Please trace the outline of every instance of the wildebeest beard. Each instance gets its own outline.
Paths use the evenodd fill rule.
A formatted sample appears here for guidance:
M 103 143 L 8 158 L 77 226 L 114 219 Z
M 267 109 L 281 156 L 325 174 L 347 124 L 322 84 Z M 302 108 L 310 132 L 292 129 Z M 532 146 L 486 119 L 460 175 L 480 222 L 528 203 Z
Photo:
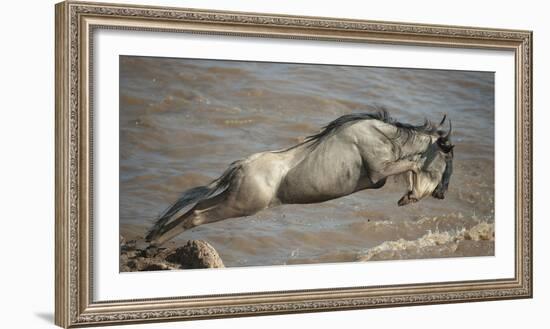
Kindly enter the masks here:
M 453 159 L 454 155 L 452 149 L 450 151 L 450 156 L 447 157 L 446 162 L 446 167 L 441 180 L 440 182 L 432 194 L 433 197 L 439 199 L 443 199 L 445 198 L 445 194 L 448 188 L 453 170 Z

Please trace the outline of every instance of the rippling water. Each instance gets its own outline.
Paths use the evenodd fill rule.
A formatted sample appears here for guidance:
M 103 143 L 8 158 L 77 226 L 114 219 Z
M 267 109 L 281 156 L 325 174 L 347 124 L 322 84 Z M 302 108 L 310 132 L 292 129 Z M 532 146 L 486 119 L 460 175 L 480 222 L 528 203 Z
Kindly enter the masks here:
M 285 148 L 318 131 L 320 127 L 343 114 L 363 112 L 371 105 L 383 105 L 399 121 L 417 124 L 427 118 L 437 122 L 445 112 L 453 121 L 453 141 L 456 145 L 452 180 L 445 201 L 427 198 L 416 204 L 398 208 L 397 201 L 405 191 L 403 183 L 391 179 L 381 190 L 365 190 L 343 198 L 312 205 L 287 205 L 263 211 L 254 216 L 232 219 L 197 227 L 182 234 L 167 245 L 180 245 L 191 239 L 205 239 L 217 249 L 226 266 L 270 265 L 385 259 L 494 255 L 494 238 L 458 239 L 479 223 L 494 224 L 494 73 L 477 72 L 247 62 L 120 56 L 120 231 L 126 239 L 141 239 L 159 214 L 185 190 L 198 185 L 204 185 L 220 175 L 231 162 L 257 152 Z

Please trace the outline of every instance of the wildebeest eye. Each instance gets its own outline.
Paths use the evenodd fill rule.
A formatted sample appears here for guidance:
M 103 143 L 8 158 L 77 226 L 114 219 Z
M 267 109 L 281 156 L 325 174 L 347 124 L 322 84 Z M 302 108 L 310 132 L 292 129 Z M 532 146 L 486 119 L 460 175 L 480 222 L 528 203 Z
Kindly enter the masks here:
M 448 139 L 448 138 L 441 137 L 437 139 L 437 144 L 441 150 L 445 153 L 448 153 L 452 151 L 454 147 L 454 146 Z

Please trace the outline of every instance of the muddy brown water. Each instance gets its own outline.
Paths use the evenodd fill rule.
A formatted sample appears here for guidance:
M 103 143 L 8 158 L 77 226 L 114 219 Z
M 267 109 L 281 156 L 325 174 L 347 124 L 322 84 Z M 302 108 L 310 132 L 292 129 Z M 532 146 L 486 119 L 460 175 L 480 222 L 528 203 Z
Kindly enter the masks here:
M 214 246 L 227 266 L 244 266 L 353 261 L 386 241 L 408 241 L 407 250 L 401 251 L 399 258 L 419 258 L 493 255 L 495 242 L 491 241 L 441 252 L 441 248 L 426 247 L 426 237 L 435 231 L 455 235 L 481 222 L 494 223 L 494 73 L 477 72 L 250 62 L 120 56 L 120 233 L 128 240 L 142 238 L 157 216 L 186 189 L 207 183 L 219 176 L 231 162 L 257 152 L 284 148 L 301 141 L 332 120 L 344 114 L 362 112 L 372 105 L 385 106 L 398 121 L 419 124 L 426 118 L 437 122 L 445 112 L 452 119 L 455 150 L 454 171 L 445 201 L 428 198 L 407 207 L 397 207 L 397 201 L 405 191 L 404 183 L 390 178 L 383 189 L 362 191 L 343 198 L 313 205 L 286 205 L 263 211 L 253 216 L 231 219 L 197 227 L 182 234 L 166 245 L 179 246 L 191 239 L 204 239 Z M 385 252 L 375 259 L 395 259 L 395 253 Z

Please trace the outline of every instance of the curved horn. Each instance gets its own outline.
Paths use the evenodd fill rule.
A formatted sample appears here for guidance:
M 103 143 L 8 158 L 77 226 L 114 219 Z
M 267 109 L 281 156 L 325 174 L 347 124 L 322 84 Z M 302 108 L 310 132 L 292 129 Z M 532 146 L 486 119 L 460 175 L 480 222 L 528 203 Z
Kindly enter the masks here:
M 450 119 L 449 122 L 449 130 L 445 136 L 443 137 L 446 139 L 451 135 L 452 129 L 452 123 Z
M 442 126 L 446 119 L 447 115 L 445 113 L 441 121 L 438 126 L 438 128 Z

